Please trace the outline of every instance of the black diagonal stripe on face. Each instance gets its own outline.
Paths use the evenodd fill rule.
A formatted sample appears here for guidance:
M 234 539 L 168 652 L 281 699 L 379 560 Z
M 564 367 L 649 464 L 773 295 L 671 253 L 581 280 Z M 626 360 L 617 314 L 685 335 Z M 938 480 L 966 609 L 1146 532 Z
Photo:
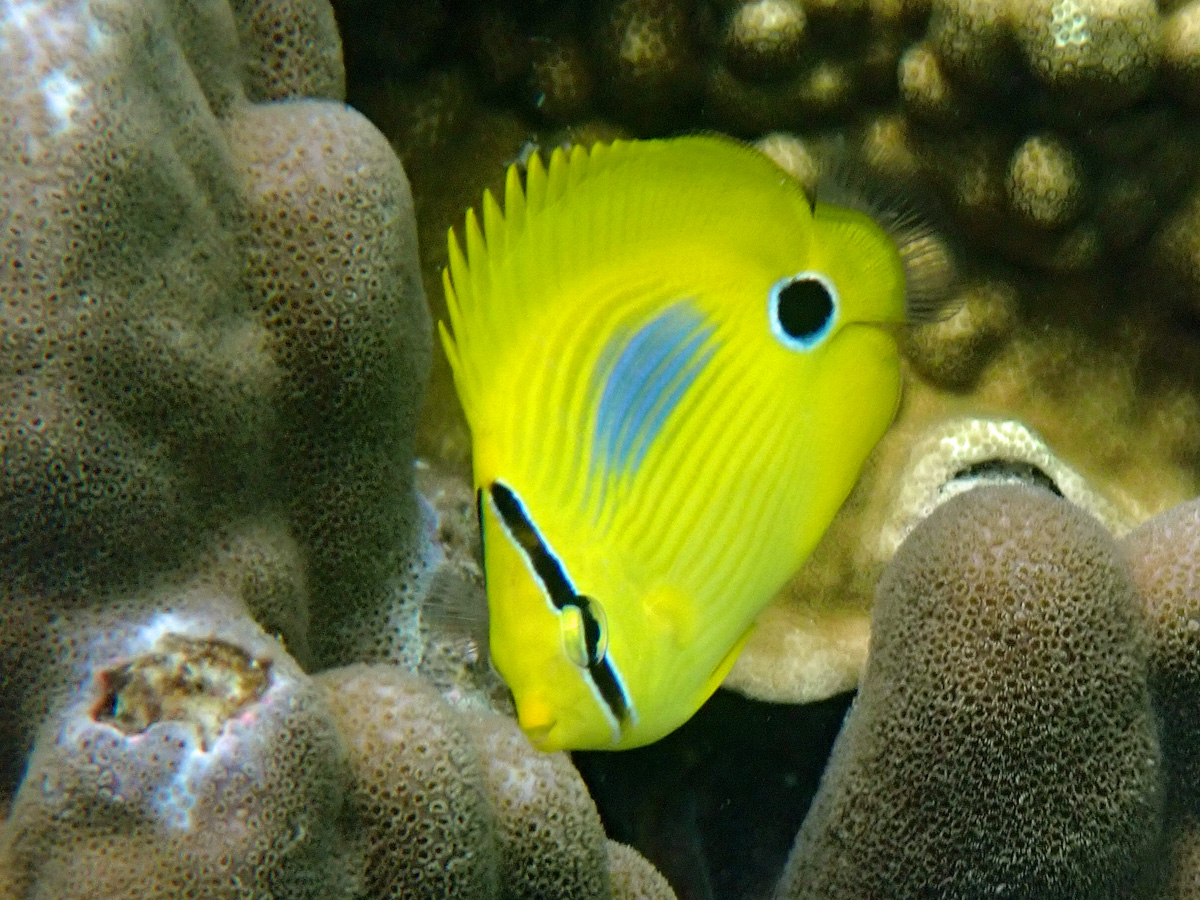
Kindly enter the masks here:
M 530 561 L 538 577 L 542 582 L 555 608 L 561 611 L 568 605 L 578 605 L 576 594 L 559 561 L 549 550 L 526 513 L 520 501 L 511 489 L 499 482 L 494 482 L 488 487 L 494 503 L 506 527 Z
M 624 724 L 630 719 L 629 702 L 610 660 L 599 652 L 601 626 L 592 608 L 592 599 L 586 596 L 576 593 L 560 562 L 543 541 L 516 494 L 505 485 L 497 481 L 489 485 L 489 492 L 503 523 L 528 559 L 556 609 L 561 611 L 570 605 L 579 610 L 583 621 L 585 645 L 589 660 L 587 670 L 601 697 L 619 723 Z
M 618 680 L 610 662 L 607 658 L 602 658 L 598 663 L 588 665 L 588 672 L 600 693 L 604 701 L 618 721 L 623 724 L 629 720 L 629 710 L 627 698 Z
M 486 561 L 486 552 L 484 528 L 483 501 L 482 489 L 476 489 L 476 505 L 477 521 L 480 549 L 480 556 L 482 560 Z M 487 568 L 484 564 L 483 569 L 485 591 L 487 584 Z

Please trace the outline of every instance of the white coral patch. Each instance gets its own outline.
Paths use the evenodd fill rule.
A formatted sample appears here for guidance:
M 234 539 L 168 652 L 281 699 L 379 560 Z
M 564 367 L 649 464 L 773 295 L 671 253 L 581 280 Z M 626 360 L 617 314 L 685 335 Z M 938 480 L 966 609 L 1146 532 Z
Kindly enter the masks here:
M 35 62 L 52 52 L 57 54 L 67 52 L 77 40 L 89 20 L 86 3 L 64 3 L 51 0 L 0 0 L 0 52 L 13 52 L 23 49 L 26 57 Z
M 40 118 L 35 113 L 20 125 L 30 139 L 58 137 L 70 128 L 77 112 L 87 105 L 86 85 L 88 80 L 79 67 L 79 60 L 94 59 L 106 37 L 90 3 L 65 0 L 0 0 L 0 75 L 6 82 L 25 83 L 30 91 L 40 94 L 46 115 Z M 31 113 L 36 107 L 26 107 Z
M 87 105 L 82 84 L 62 70 L 55 70 L 44 78 L 41 86 L 47 110 L 57 125 L 56 133 L 60 133 L 69 127 L 74 113 Z

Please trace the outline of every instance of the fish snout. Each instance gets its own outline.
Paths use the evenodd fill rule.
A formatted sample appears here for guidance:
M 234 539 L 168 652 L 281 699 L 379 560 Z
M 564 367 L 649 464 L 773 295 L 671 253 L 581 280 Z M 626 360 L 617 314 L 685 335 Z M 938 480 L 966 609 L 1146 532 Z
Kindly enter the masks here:
M 535 695 L 517 699 L 518 723 L 530 741 L 536 748 L 545 752 L 552 752 L 561 748 L 553 744 L 552 733 L 557 723 L 557 717 L 551 704 L 543 696 Z

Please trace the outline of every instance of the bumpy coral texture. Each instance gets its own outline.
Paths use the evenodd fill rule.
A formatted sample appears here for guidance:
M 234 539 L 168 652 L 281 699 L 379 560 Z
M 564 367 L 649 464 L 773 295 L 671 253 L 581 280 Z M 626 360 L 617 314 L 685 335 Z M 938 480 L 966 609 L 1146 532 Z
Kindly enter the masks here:
M 317 636 L 316 656 L 325 663 L 365 657 L 342 639 L 349 629 L 358 633 L 375 625 L 362 620 L 386 607 L 385 600 L 409 586 L 402 580 L 412 558 L 404 556 L 423 525 L 412 488 L 411 461 L 416 408 L 430 351 L 407 184 L 390 147 L 350 109 L 322 104 L 250 106 L 231 126 L 231 145 L 249 176 L 250 288 L 269 330 L 267 341 L 283 382 L 278 411 L 281 434 L 276 453 L 290 527 L 311 553 L 309 574 L 324 627 Z
M 1161 713 L 1163 749 L 1171 779 L 1169 794 L 1174 804 L 1194 815 L 1200 814 L 1200 502 L 1193 499 L 1153 518 L 1127 536 L 1123 545 L 1135 582 L 1143 599 L 1150 638 L 1149 670 L 1153 695 Z
M 26 598 L 71 593 L 83 604 L 133 590 L 166 572 L 206 570 L 215 556 L 247 554 L 237 588 L 306 661 L 334 653 L 329 645 L 308 647 L 307 617 L 394 600 L 425 536 L 411 485 L 411 437 L 430 352 L 429 322 L 420 285 L 409 187 L 395 155 L 375 128 L 340 103 L 306 100 L 257 105 L 249 96 L 293 96 L 303 85 L 336 96 L 340 51 L 326 4 L 109 2 L 6 6 L 0 29 L 6 139 L 0 181 L 7 222 L 0 243 L 0 323 L 6 347 L 0 408 L 0 559 L 6 596 Z M 35 668 L 27 638 L 43 625 L 4 614 L 0 653 L 19 673 Z M 267 74 L 242 65 L 266 44 L 273 48 Z M 266 83 L 293 73 L 293 88 Z M 6 690 L 0 706 L 24 705 Z
M 501 873 L 495 814 L 485 785 L 483 765 L 455 713 L 428 683 L 395 667 L 358 665 L 328 671 L 317 677 L 336 712 L 355 776 L 350 800 L 368 840 L 365 898 L 417 900 L 454 897 L 485 898 L 498 896 Z
M 248 98 L 253 101 L 275 101 L 302 98 L 343 99 L 345 94 L 345 74 L 342 62 L 341 45 L 333 10 L 328 3 L 317 0 L 231 0 L 243 49 L 244 81 Z
M 78 2 L 0 3 L 1 125 L 0 329 L 5 349 L 0 368 L 0 792 L 18 790 L 3 840 L 10 889 L 22 896 L 341 896 L 356 889 L 358 857 L 342 821 L 348 774 L 324 701 L 300 670 L 364 646 L 331 644 L 364 606 L 398 607 L 429 579 L 431 527 L 412 490 L 412 436 L 430 354 L 429 320 L 420 283 L 411 197 L 404 172 L 382 134 L 341 102 L 340 44 L 325 2 Z M 390 642 L 376 654 L 398 654 L 396 630 L 382 629 Z M 111 687 L 106 701 L 83 695 L 102 682 Z M 258 626 L 286 641 L 289 655 Z
M 236 603 L 202 588 L 170 590 L 148 606 L 143 599 L 63 616 L 57 633 L 86 658 L 77 660 L 75 684 L 40 734 L 24 780 L 0 833 L 0 897 L 69 900 L 212 900 L 276 896 L 322 900 L 356 897 L 363 859 L 345 797 L 351 776 L 333 718 L 322 694 L 285 651 L 237 608 Z
M 534 749 L 513 719 L 488 712 L 474 712 L 465 719 L 483 764 L 486 783 L 500 824 L 498 837 L 507 896 L 524 900 L 559 897 L 599 900 L 611 896 L 606 837 L 598 814 L 582 780 L 566 753 L 544 754 Z
M 355 778 L 348 804 L 367 841 L 365 899 L 439 900 L 449 897 L 518 900 L 573 898 L 673 897 L 665 882 L 637 852 L 607 842 L 594 803 L 566 754 L 543 754 L 533 749 L 512 719 L 487 710 L 452 707 L 427 681 L 389 665 L 354 665 L 322 673 L 318 679 L 335 711 Z
M 1159 59 L 1161 27 L 1154 0 L 1015 0 L 1010 13 L 1016 38 L 1031 68 L 1046 84 L 1059 91 L 1083 93 L 1088 99 L 1105 105 L 1125 102 L 1148 89 Z
M 1195 900 L 1200 897 L 1200 823 L 1194 814 L 1186 814 L 1174 826 L 1169 850 L 1165 855 L 1166 874 L 1159 893 L 1155 896 L 1156 900 Z
M 609 870 L 611 876 L 613 900 L 674 900 L 675 895 L 665 878 L 655 867 L 629 846 L 610 840 L 607 842 Z
M 1106 532 L 1085 512 L 1043 490 L 1024 487 L 991 487 L 966 492 L 936 509 L 908 538 L 880 580 L 867 672 L 779 887 L 780 898 L 993 897 L 999 893 L 1044 898 L 1113 897 L 1130 887 L 1157 841 L 1162 790 L 1159 751 L 1145 675 L 1146 651 L 1137 600 L 1118 550 Z

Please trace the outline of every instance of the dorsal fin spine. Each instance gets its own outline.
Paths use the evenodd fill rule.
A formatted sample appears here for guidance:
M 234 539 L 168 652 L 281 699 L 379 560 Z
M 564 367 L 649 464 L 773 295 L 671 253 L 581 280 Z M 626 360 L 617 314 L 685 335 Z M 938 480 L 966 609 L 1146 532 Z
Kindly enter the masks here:
M 483 236 L 475 210 L 471 208 L 467 213 L 465 230 L 466 240 L 466 253 L 469 276 L 471 280 L 472 301 L 476 306 L 481 299 L 488 296 L 490 283 L 490 266 Z
M 485 190 L 483 197 L 483 231 L 489 259 L 493 268 L 497 261 L 504 257 L 507 241 L 506 229 L 503 212 L 490 190 Z
M 516 237 L 524 227 L 526 202 L 524 191 L 521 184 L 521 177 L 518 167 L 515 163 L 509 167 L 506 178 L 504 212 L 508 237 L 507 243 L 510 248 Z
M 541 208 L 545 202 L 547 174 L 539 155 L 534 154 L 530 159 L 527 165 L 525 183 L 526 215 Z
M 551 154 L 544 205 L 548 205 L 559 199 L 567 189 L 569 181 L 569 170 L 567 153 L 561 147 L 557 147 Z

